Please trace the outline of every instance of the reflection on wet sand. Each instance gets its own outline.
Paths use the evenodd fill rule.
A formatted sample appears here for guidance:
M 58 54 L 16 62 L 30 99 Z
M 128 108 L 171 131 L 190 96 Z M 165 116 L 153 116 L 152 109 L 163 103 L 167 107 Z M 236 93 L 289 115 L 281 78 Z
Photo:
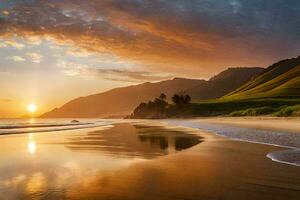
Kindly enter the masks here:
M 277 147 L 233 141 L 207 133 L 155 126 L 148 126 L 124 124 L 119 124 L 112 128 L 99 131 L 95 129 L 86 132 L 82 130 L 54 133 L 49 133 L 0 137 L 1 144 L 0 159 L 0 199 L 75 199 L 136 200 L 142 200 L 211 199 L 241 199 L 245 200 L 249 199 L 298 199 L 300 194 L 300 177 L 299 168 L 273 162 L 265 157 L 266 153 L 283 149 Z M 28 146 L 34 141 L 34 148 Z
M 31 134 L 28 134 L 29 139 L 28 140 L 28 151 L 30 154 L 34 154 L 36 150 L 36 144 L 34 140 L 34 135 L 30 133 Z
M 120 124 L 115 127 L 110 129 L 98 131 L 90 132 L 85 136 L 79 137 L 70 137 L 68 142 L 64 143 L 67 147 L 73 150 L 98 150 L 110 154 L 124 156 L 132 156 L 146 158 L 153 158 L 157 156 L 165 155 L 186 149 L 198 144 L 202 141 L 201 137 L 191 133 L 179 131 L 164 127 L 137 125 Z
M 201 142 L 201 137 L 192 134 L 187 132 L 173 130 L 162 127 L 142 127 L 138 125 L 122 124 L 107 128 L 94 128 L 86 131 L 78 130 L 65 132 L 49 133 L 35 133 L 20 135 L 9 135 L 0 137 L 1 142 L 0 161 L 0 199 L 62 199 L 71 198 L 74 185 L 83 184 L 89 186 L 92 177 L 96 177 L 100 174 L 110 173 L 114 173 L 136 163 L 143 162 L 147 159 L 162 155 L 166 155 L 192 146 Z
M 38 198 L 45 195 L 45 191 L 47 188 L 47 179 L 44 175 L 44 174 L 40 172 L 36 172 L 38 173 L 35 173 L 31 176 L 28 179 L 28 181 L 26 185 L 26 189 L 27 196 L 33 199 Z

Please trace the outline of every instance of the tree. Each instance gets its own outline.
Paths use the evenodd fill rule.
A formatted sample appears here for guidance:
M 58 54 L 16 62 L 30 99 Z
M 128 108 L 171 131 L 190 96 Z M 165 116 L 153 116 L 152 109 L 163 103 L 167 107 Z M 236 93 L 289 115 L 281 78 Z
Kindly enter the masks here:
M 133 118 L 161 118 L 165 116 L 165 114 L 168 104 L 164 99 L 166 99 L 166 95 L 165 94 L 161 94 L 157 99 L 156 97 L 153 101 L 149 101 L 146 103 L 142 103 L 138 106 L 136 107 L 131 116 Z
M 175 94 L 172 98 L 173 103 L 177 105 L 181 104 L 180 103 L 180 96 L 177 94 Z
M 184 99 L 184 103 L 187 104 L 191 102 L 191 97 L 189 95 L 185 95 Z
M 159 99 L 164 100 L 168 97 L 163 93 L 161 93 L 161 96 L 160 94 Z
M 188 95 L 181 95 L 175 94 L 172 98 L 173 103 L 177 105 L 178 106 L 184 105 L 190 103 L 191 101 L 191 97 Z

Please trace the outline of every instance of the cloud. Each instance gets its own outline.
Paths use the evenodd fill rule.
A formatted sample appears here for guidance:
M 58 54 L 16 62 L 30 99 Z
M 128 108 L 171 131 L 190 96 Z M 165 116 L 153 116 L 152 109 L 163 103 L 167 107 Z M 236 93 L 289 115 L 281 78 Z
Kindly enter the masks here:
M 175 75 L 163 73 L 159 73 L 143 71 L 131 71 L 127 70 L 109 69 L 94 69 L 93 72 L 98 74 L 99 75 L 104 77 L 105 79 L 112 80 L 127 82 L 136 82 L 155 81 L 164 80 L 169 79 Z
M 76 57 L 85 58 L 93 54 L 83 49 L 77 48 L 73 49 L 75 48 L 72 49 L 69 49 L 66 53 L 69 55 Z
M 13 40 L 6 40 L 5 43 L 7 46 L 10 46 L 20 50 L 24 48 L 26 46 L 24 44 L 17 42 Z
M 42 40 L 39 36 L 28 36 L 24 39 L 26 39 L 27 44 L 36 46 L 41 44 Z
M 31 62 L 36 63 L 40 63 L 42 61 L 43 57 L 43 56 L 37 53 L 31 52 L 27 53 L 26 52 L 26 56 L 29 58 Z
M 23 62 L 27 60 L 21 56 L 10 56 L 12 57 L 7 57 L 7 59 L 12 60 L 16 62 Z
M 9 16 L 9 12 L 6 10 L 2 10 L 1 12 L 2 14 L 7 16 L 8 14 Z
M 105 69 L 90 67 L 86 65 L 72 62 L 62 61 L 63 60 L 59 61 L 57 65 L 63 72 L 64 73 L 69 76 L 77 76 L 96 77 L 96 78 L 100 77 L 107 80 L 111 80 L 127 82 L 136 82 L 155 81 L 167 79 L 168 79 L 174 76 L 171 74 L 162 73 L 158 73 L 143 71 L 132 71 L 128 70 L 110 69 Z
M 12 101 L 11 99 L 4 98 L 0 98 L 0 102 L 3 103 L 8 103 Z
M 8 46 L 4 43 L 0 43 L 0 48 L 4 48 Z
M 173 72 L 194 74 L 199 72 L 201 76 L 213 74 L 221 68 L 236 65 L 265 65 L 281 58 L 294 56 L 300 52 L 300 31 L 299 26 L 300 22 L 299 1 L 291 0 L 282 1 L 240 0 L 222 0 L 218 1 L 204 0 L 177 0 L 169 1 L 147 0 L 95 0 L 91 1 L 73 0 L 60 0 L 44 1 L 33 0 L 29 1 L 15 1 L 14 5 L 4 10 L 8 12 L 0 23 L 2 36 L 14 35 L 51 38 L 59 44 L 71 44 L 88 52 L 105 53 L 111 53 L 120 57 L 140 62 L 151 71 Z
M 83 64 L 81 64 L 70 62 L 60 60 L 59 62 L 58 60 L 57 67 L 59 68 L 63 71 L 62 72 L 69 76 L 76 76 L 82 74 L 83 74 L 87 75 L 88 66 Z

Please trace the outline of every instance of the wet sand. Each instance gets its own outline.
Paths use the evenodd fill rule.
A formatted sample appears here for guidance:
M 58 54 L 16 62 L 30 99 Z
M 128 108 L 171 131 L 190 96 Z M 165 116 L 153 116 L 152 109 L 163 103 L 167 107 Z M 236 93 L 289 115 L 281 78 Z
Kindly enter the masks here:
M 93 129 L 83 134 L 83 130 L 52 133 L 38 133 L 34 135 L 1 136 L 0 171 L 0 199 L 84 199 L 127 200 L 202 199 L 265 199 L 300 199 L 300 168 L 280 163 L 274 162 L 265 156 L 270 152 L 284 150 L 284 148 L 231 140 L 214 134 L 187 128 L 166 127 L 137 124 L 120 124 L 103 130 Z M 115 134 L 122 135 L 124 131 L 127 141 L 116 141 L 110 137 Z M 95 137 L 92 144 L 95 149 L 89 148 L 91 136 Z M 134 134 L 145 136 L 144 141 L 136 138 Z M 36 149 L 30 146 L 30 140 L 35 141 Z M 75 150 L 69 146 L 75 147 L 82 147 Z M 178 140 L 183 137 L 190 139 Z M 111 147 L 105 150 L 104 146 Z M 126 149 L 120 152 L 120 148 Z M 163 137 L 166 133 L 168 137 Z M 114 151 L 110 149 L 119 149 Z

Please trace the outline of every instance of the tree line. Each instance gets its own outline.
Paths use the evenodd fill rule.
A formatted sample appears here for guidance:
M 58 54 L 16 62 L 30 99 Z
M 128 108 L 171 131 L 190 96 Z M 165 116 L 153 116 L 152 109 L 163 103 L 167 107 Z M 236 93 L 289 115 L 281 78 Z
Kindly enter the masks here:
M 169 104 L 167 101 L 167 97 L 163 92 L 160 96 L 146 103 L 144 102 L 140 104 L 135 109 L 131 115 L 130 118 L 165 118 L 168 111 L 168 109 L 172 107 L 181 108 L 185 106 L 191 102 L 191 97 L 188 95 L 184 95 L 174 94 L 171 99 L 173 104 Z

